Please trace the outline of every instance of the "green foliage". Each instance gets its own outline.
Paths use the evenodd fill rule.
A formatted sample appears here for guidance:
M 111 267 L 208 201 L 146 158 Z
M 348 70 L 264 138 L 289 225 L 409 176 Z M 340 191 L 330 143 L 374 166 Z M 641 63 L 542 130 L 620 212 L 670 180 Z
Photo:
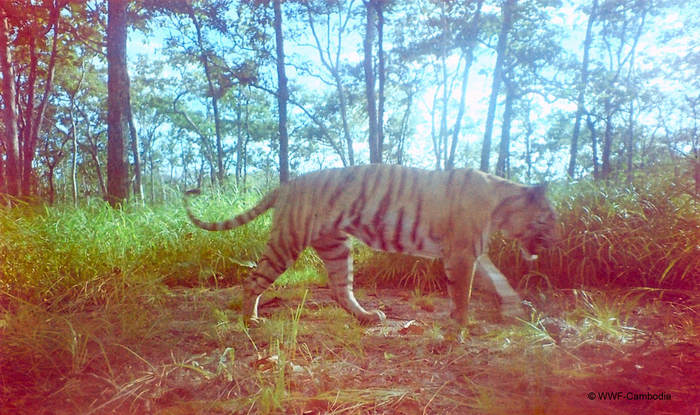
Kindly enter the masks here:
M 647 287 L 665 289 L 689 289 L 697 286 L 700 267 L 700 219 L 700 207 L 697 200 L 682 187 L 666 179 L 650 180 L 647 176 L 642 184 L 620 188 L 596 182 L 583 182 L 557 185 L 552 191 L 563 232 L 563 240 L 556 248 L 541 255 L 537 261 L 530 263 L 522 259 L 514 242 L 503 239 L 495 239 L 491 248 L 491 258 L 512 281 L 524 276 L 523 286 L 555 286 L 559 288 L 596 287 Z
M 194 285 L 204 283 L 237 283 L 257 258 L 267 237 L 268 216 L 233 231 L 221 233 L 208 233 L 192 226 L 179 203 L 150 208 L 136 205 L 129 206 L 123 211 L 113 210 L 105 203 L 97 202 L 77 209 L 70 207 L 28 207 L 0 211 L 0 233 L 4 236 L 0 241 L 0 287 L 6 294 L 32 301 L 51 301 L 70 292 L 73 297 L 84 296 L 89 286 L 102 287 L 105 281 L 115 278 L 124 281 L 148 280 L 176 284 Z M 206 200 L 207 210 L 198 212 L 209 220 L 217 220 L 230 217 L 250 206 L 252 197 L 242 198 L 220 194 Z M 95 289 L 94 295 L 100 294 L 101 289 Z
M 179 203 L 151 208 L 133 205 L 119 212 L 98 201 L 76 209 L 69 207 L 25 207 L 0 211 L 0 284 L 4 294 L 36 303 L 51 303 L 64 298 L 81 298 L 97 304 L 109 301 L 111 287 L 145 281 L 191 286 L 203 285 L 224 286 L 239 283 L 255 264 L 265 244 L 270 220 L 269 214 L 231 232 L 205 232 L 190 225 Z M 679 186 L 666 185 L 660 180 L 632 188 L 622 189 L 593 182 L 582 182 L 554 186 L 552 196 L 559 214 L 564 238 L 556 248 L 543 253 L 536 262 L 524 262 L 514 241 L 498 237 L 493 240 L 490 256 L 512 281 L 519 281 L 522 288 L 565 288 L 617 286 L 680 289 L 696 286 L 700 259 L 698 244 L 700 224 L 697 201 Z M 440 287 L 444 270 L 441 263 L 399 254 L 378 253 L 357 242 L 355 249 L 355 267 L 360 285 L 416 287 L 430 291 Z M 193 208 L 200 217 L 213 221 L 229 218 L 251 206 L 259 196 L 220 191 L 193 200 Z M 313 251 L 305 250 L 297 264 L 279 281 L 284 284 L 325 281 L 323 266 Z
M 444 268 L 441 260 L 431 260 L 398 253 L 390 253 L 375 251 L 357 242 L 355 246 L 354 258 L 357 280 L 360 284 L 377 286 L 412 287 L 417 287 L 431 291 L 439 288 L 442 284 Z

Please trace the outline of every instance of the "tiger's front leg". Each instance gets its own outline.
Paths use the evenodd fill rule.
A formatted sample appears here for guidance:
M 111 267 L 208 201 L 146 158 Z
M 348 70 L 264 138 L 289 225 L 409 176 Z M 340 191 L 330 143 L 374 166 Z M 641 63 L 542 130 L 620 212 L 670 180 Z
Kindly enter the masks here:
M 451 252 L 445 257 L 443 257 L 447 279 L 448 291 L 453 303 L 453 309 L 450 315 L 459 325 L 466 326 L 469 320 L 468 313 L 471 291 L 476 265 L 476 258 L 472 252 L 472 249 L 468 249 Z
M 353 292 L 353 260 L 349 238 L 344 234 L 338 233 L 325 236 L 313 242 L 312 246 L 322 260 L 328 274 L 330 287 L 332 296 L 342 308 L 359 320 L 362 324 L 369 325 L 380 323 L 386 319 L 384 313 L 379 310 L 366 311 L 357 301 Z
M 526 314 L 522 306 L 523 302 L 515 290 L 511 287 L 506 278 L 497 268 L 486 254 L 478 257 L 474 282 L 477 287 L 486 291 L 494 293 L 500 298 L 501 312 L 502 316 L 507 316 L 519 318 L 525 318 Z

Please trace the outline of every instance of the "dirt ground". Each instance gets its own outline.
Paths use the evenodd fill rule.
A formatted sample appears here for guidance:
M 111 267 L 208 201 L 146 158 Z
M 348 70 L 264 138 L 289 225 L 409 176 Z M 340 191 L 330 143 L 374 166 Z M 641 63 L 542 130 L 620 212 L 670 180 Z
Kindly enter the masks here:
M 532 301 L 536 310 L 531 321 L 502 321 L 492 298 L 476 294 L 472 301 L 472 325 L 462 330 L 449 319 L 449 300 L 442 294 L 425 295 L 406 289 L 361 289 L 357 299 L 368 309 L 379 307 L 388 317 L 386 324 L 375 327 L 360 327 L 330 299 L 327 288 L 272 290 L 260 312 L 266 320 L 257 327 L 246 329 L 239 320 L 240 288 L 172 288 L 162 302 L 143 304 L 143 316 L 151 316 L 150 330 L 131 334 L 134 344 L 109 344 L 108 334 L 86 352 L 93 356 L 79 373 L 48 380 L 44 391 L 7 400 L 2 413 L 65 414 L 238 414 L 256 413 L 323 414 L 700 414 L 700 341 L 693 328 L 700 322 L 694 309 L 659 303 L 638 309 L 626 322 L 609 331 L 572 305 L 578 300 L 570 293 L 542 294 Z

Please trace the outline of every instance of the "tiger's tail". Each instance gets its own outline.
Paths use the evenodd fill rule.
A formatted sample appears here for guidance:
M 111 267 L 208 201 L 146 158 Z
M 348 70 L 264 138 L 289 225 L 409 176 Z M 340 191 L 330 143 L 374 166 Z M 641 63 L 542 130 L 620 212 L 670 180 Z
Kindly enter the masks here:
M 224 221 L 216 222 L 212 222 L 202 221 L 193 214 L 190 208 L 188 201 L 191 196 L 201 195 L 200 189 L 194 189 L 186 191 L 184 195 L 183 202 L 188 216 L 190 220 L 195 226 L 208 231 L 221 231 L 230 230 L 246 224 L 252 221 L 265 212 L 274 206 L 278 197 L 279 187 L 266 195 L 259 203 L 249 210 L 233 218 Z

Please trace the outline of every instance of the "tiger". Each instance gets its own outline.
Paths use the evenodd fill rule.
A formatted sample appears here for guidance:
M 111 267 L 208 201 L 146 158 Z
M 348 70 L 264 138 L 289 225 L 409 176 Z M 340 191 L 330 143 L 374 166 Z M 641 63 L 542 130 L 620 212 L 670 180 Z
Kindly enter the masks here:
M 473 169 L 457 169 L 446 171 L 431 171 L 398 165 L 371 164 L 316 171 L 303 175 L 282 184 L 267 194 L 251 209 L 231 219 L 219 222 L 202 221 L 194 215 L 188 203 L 188 197 L 202 193 L 197 189 L 185 192 L 184 206 L 191 222 L 199 228 L 209 231 L 225 231 L 247 224 L 268 210 L 274 208 L 269 238 L 256 267 L 244 282 L 243 314 L 246 322 L 257 322 L 259 301 L 262 294 L 280 275 L 294 263 L 303 249 L 310 245 L 322 261 L 327 272 L 332 298 L 346 311 L 364 325 L 374 325 L 385 321 L 386 315 L 380 310 L 365 310 L 356 300 L 353 290 L 353 262 L 350 235 L 372 248 L 443 260 L 452 309 L 450 315 L 459 325 L 467 326 L 469 300 L 475 276 L 476 283 L 500 296 L 503 309 L 521 310 L 521 299 L 487 256 L 489 241 L 494 232 L 503 231 L 504 235 L 518 240 L 524 258 L 532 261 L 540 250 L 552 248 L 559 239 L 556 213 L 546 196 L 546 185 L 525 186 Z

